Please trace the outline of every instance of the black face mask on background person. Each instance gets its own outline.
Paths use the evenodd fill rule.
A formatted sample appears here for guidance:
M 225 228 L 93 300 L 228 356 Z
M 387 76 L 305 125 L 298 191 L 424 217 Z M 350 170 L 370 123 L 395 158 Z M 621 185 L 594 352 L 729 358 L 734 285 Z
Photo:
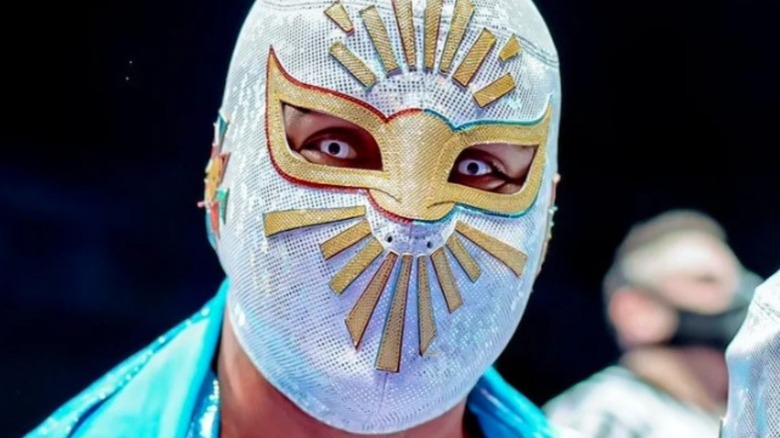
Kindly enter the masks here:
M 700 346 L 709 347 L 723 352 L 731 341 L 736 335 L 747 314 L 751 298 L 755 289 L 761 282 L 761 278 L 752 272 L 743 271 L 740 276 L 738 290 L 728 308 L 721 312 L 713 314 L 706 314 L 677 308 L 664 300 L 659 299 L 659 294 L 654 294 L 655 298 L 676 311 L 678 318 L 677 328 L 671 338 L 663 344 L 675 347 L 687 347 Z

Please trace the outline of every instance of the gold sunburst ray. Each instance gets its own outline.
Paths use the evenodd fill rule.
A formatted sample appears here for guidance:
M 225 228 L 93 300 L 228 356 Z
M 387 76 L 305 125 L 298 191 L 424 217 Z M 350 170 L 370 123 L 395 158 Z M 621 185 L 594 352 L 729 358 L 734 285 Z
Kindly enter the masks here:
M 346 324 L 353 344 L 355 348 L 359 348 L 362 339 L 368 324 L 389 279 L 398 257 L 396 253 L 390 252 L 385 258 L 377 271 L 346 318 Z
M 474 282 L 478 279 L 481 274 L 481 269 L 475 260 L 461 242 L 459 238 L 453 233 L 447 241 L 446 246 L 453 255 L 460 266 L 467 274 L 470 280 Z
M 445 299 L 449 313 L 456 311 L 463 303 L 462 297 L 458 288 L 452 272 L 445 252 L 443 248 L 439 248 L 430 255 L 437 279 Z
M 335 294 L 340 295 L 380 256 L 384 251 L 382 244 L 376 238 L 371 237 L 370 242 L 359 251 L 332 279 L 330 283 L 331 288 Z
M 401 71 L 386 27 L 376 7 L 372 5 L 359 12 L 367 29 L 371 41 L 376 51 L 388 77 Z
M 412 269 L 413 256 L 406 254 L 401 257 L 401 268 L 397 279 L 390 306 L 390 310 L 385 322 L 385 326 L 377 357 L 376 368 L 384 371 L 396 373 L 400 370 L 400 364 L 406 316 L 407 298 Z
M 333 223 L 365 216 L 366 210 L 364 206 L 358 206 L 354 207 L 325 209 L 313 209 L 278 211 L 267 213 L 263 217 L 265 237 L 271 237 L 277 234 L 297 229 L 318 225 Z
M 427 260 L 428 256 L 421 256 L 417 258 L 418 266 L 417 272 L 418 314 L 419 352 L 420 356 L 424 355 L 436 336 L 437 330 L 433 310 L 428 275 Z
M 341 1 L 337 0 L 329 7 L 325 11 L 325 15 L 329 18 L 340 28 L 347 34 L 352 34 L 354 31 L 354 25 L 349 15 Z
M 472 0 L 456 0 L 453 15 L 441 59 L 439 69 L 441 73 L 445 74 L 449 72 L 453 61 L 462 43 L 472 17 L 475 11 L 475 7 Z
M 364 219 L 363 220 L 341 232 L 335 236 L 320 244 L 321 251 L 325 260 L 329 260 L 336 255 L 351 247 L 370 235 L 372 231 L 368 220 Z
M 521 276 L 527 261 L 527 256 L 522 251 L 507 244 L 501 241 L 496 238 L 474 228 L 461 221 L 457 221 L 455 231 L 470 241 L 510 268 L 517 277 Z

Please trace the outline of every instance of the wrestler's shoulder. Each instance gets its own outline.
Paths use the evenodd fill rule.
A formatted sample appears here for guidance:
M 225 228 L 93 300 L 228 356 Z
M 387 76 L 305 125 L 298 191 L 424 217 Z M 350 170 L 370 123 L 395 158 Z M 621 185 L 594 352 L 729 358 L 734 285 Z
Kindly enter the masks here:
M 146 347 L 121 363 L 63 405 L 26 436 L 30 438 L 45 437 L 69 437 L 97 428 L 96 424 L 110 418 L 130 422 L 143 420 L 145 413 L 165 404 L 169 387 L 178 380 L 185 378 L 183 374 L 179 375 L 179 364 L 198 355 L 203 348 L 202 341 L 210 322 L 210 309 L 208 305 L 192 317 L 173 328 Z M 85 436 L 98 436 L 93 433 L 89 433 Z

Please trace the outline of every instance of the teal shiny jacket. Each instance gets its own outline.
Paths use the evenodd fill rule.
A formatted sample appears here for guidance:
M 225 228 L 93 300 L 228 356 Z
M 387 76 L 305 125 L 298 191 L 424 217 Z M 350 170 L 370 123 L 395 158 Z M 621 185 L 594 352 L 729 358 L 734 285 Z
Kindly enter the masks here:
M 213 376 L 211 365 L 219 339 L 227 291 L 227 280 L 222 285 L 217 295 L 194 315 L 118 366 L 59 409 L 27 436 L 32 437 L 140 437 L 185 438 L 192 435 L 192 427 L 202 413 L 204 383 Z M 469 395 L 467 407 L 476 416 L 486 438 L 544 438 L 553 436 L 549 426 L 541 411 L 506 382 L 492 367 L 483 376 Z

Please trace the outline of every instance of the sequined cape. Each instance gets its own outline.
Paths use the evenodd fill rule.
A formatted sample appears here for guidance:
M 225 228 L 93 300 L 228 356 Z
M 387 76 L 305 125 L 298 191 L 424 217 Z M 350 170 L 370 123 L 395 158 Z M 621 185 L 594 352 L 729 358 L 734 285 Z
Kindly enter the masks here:
M 184 438 L 192 435 L 194 425 L 201 423 L 199 416 L 205 415 L 204 400 L 210 393 L 202 390 L 213 377 L 211 364 L 219 339 L 228 285 L 225 280 L 216 296 L 194 315 L 115 368 L 80 394 L 68 402 L 30 433 L 26 437 L 161 437 Z M 469 395 L 467 407 L 475 414 L 487 438 L 543 438 L 553 436 L 550 427 L 541 411 L 506 382 L 494 368 L 489 368 Z

